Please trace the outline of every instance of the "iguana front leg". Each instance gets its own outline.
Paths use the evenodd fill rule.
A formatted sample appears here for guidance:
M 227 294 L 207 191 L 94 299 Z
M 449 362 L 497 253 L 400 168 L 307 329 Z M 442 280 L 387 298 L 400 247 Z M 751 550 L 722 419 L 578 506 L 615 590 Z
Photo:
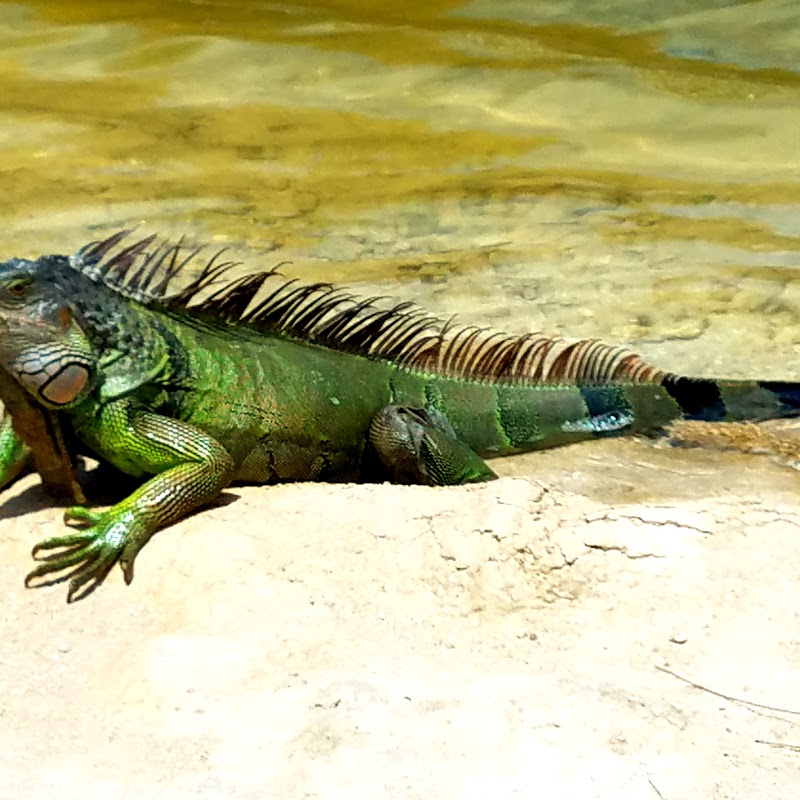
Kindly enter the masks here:
M 129 474 L 156 474 L 131 495 L 105 511 L 92 511 L 82 506 L 70 507 L 65 513 L 65 521 L 87 526 L 82 533 L 48 539 L 35 546 L 32 553 L 34 559 L 43 562 L 26 577 L 26 586 L 43 586 L 69 580 L 68 603 L 88 595 L 101 584 L 116 562 L 120 562 L 126 583 L 132 582 L 134 558 L 153 534 L 216 496 L 229 483 L 234 471 L 233 459 L 220 443 L 192 425 L 138 409 L 125 399 L 106 405 L 93 417 L 77 427 L 78 433 L 99 455 Z
M 425 409 L 396 405 L 389 405 L 376 415 L 371 424 L 369 436 L 372 445 L 397 482 L 406 483 L 410 482 L 431 485 L 453 485 L 490 480 L 498 477 L 471 448 L 459 440 L 446 417 L 434 409 Z

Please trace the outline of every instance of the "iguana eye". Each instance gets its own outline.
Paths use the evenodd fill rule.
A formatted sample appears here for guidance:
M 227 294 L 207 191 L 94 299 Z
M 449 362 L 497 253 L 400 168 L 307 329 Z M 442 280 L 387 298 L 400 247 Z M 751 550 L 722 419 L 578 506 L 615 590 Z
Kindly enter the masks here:
M 17 278 L 8 283 L 5 287 L 5 291 L 9 298 L 13 300 L 19 300 L 24 299 L 27 295 L 31 280 L 24 278 Z

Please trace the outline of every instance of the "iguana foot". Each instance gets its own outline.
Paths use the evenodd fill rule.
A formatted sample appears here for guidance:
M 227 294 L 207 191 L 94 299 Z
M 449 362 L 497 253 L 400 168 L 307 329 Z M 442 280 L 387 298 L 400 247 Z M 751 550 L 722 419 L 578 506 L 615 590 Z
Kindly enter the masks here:
M 69 581 L 67 602 L 71 603 L 84 598 L 100 586 L 118 561 L 121 565 L 126 583 L 130 583 L 133 578 L 133 565 L 135 557 L 148 538 L 141 535 L 140 526 L 133 513 L 110 510 L 95 512 L 80 506 L 74 506 L 65 511 L 65 522 L 87 527 L 83 533 L 51 538 L 38 543 L 32 550 L 32 557 L 41 563 L 26 576 L 25 584 L 29 589 Z
M 431 485 L 453 485 L 490 480 L 497 477 L 480 456 L 458 439 L 454 430 L 444 414 L 432 408 L 416 408 L 389 404 L 375 416 L 370 427 L 370 441 L 385 466 L 393 472 L 394 481 L 421 483 Z

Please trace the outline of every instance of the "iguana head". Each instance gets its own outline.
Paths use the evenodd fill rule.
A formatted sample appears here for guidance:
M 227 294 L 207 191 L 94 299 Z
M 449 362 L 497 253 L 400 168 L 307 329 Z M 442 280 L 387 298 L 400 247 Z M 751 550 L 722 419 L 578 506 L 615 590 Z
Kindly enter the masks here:
M 79 402 L 93 387 L 97 370 L 97 355 L 89 338 L 79 323 L 78 314 L 68 289 L 70 267 L 67 258 L 57 256 L 41 258 L 35 261 L 12 259 L 0 265 L 0 366 L 40 403 L 49 408 L 65 408 Z

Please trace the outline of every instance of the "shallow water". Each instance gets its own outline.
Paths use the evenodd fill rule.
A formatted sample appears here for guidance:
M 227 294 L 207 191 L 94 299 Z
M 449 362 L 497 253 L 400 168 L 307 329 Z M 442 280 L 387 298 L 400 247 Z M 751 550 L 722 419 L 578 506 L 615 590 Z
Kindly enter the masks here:
M 287 260 L 290 274 L 357 284 L 360 290 L 413 298 L 436 311 L 517 331 L 532 329 L 632 343 L 670 369 L 699 374 L 800 378 L 800 69 L 800 6 L 793 2 L 528 2 L 524 0 L 405 2 L 394 7 L 376 0 L 323 0 L 304 3 L 228 2 L 0 2 L 0 166 L 3 172 L 3 254 L 69 252 L 86 240 L 128 224 L 232 247 L 253 268 Z

